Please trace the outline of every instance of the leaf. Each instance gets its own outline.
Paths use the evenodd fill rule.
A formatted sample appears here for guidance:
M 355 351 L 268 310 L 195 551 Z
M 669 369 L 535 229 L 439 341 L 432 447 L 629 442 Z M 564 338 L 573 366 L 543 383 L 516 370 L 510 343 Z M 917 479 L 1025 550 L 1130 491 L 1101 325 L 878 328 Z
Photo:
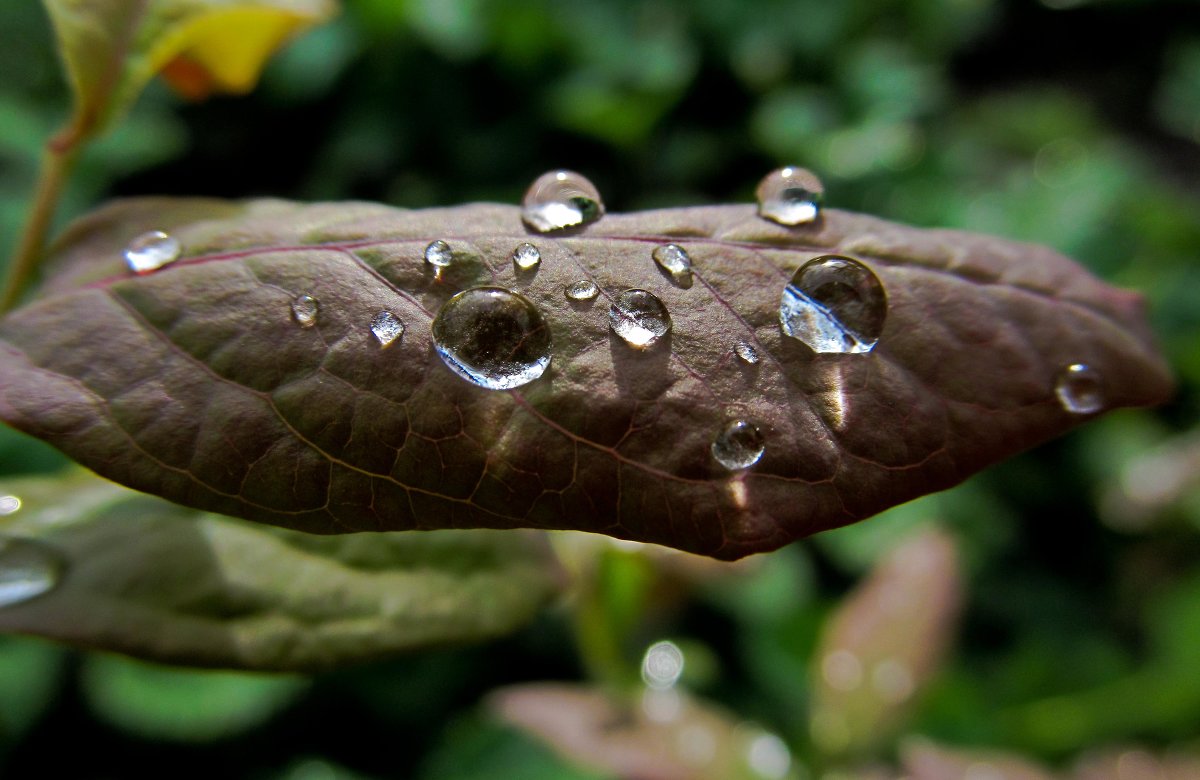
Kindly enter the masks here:
M 267 59 L 290 38 L 306 28 L 330 18 L 336 8 L 332 0 L 88 0 L 43 0 L 53 24 L 58 45 L 75 97 L 75 111 L 71 131 L 81 137 L 97 132 L 130 107 L 147 83 L 159 72 L 184 96 L 197 100 L 215 92 L 243 93 L 253 88 Z
M 1139 296 L 1109 287 L 1049 249 L 953 231 L 913 229 L 861 215 L 829 210 L 819 228 L 789 230 L 757 218 L 750 206 L 697 207 L 608 216 L 580 231 L 556 236 L 528 235 L 514 207 L 482 204 L 414 212 L 365 203 L 300 204 L 139 199 L 112 204 L 77 223 L 57 246 L 49 284 L 40 299 L 0 321 L 0 416 L 115 481 L 195 507 L 318 533 L 444 527 L 569 528 L 673 546 L 727 560 L 770 549 L 956 483 L 987 465 L 1062 433 L 1089 417 L 1064 411 L 1053 388 L 1065 366 L 1085 361 L 1102 376 L 1107 409 L 1162 402 L 1172 382 L 1143 321 Z M 483 390 L 450 372 L 432 349 L 430 319 L 453 293 L 484 283 L 510 286 L 540 307 L 552 334 L 553 360 L 543 378 L 512 391 Z M 889 299 L 881 341 L 870 354 L 817 355 L 779 329 L 779 297 L 794 268 L 830 251 L 852 254 L 875 270 Z M 653 291 L 670 309 L 674 329 L 655 349 L 632 350 L 608 330 L 608 299 L 633 286 Z M 133 278 L 121 267 L 121 247 L 148 226 L 171 230 L 185 246 L 185 259 L 155 274 Z M 767 447 L 761 461 L 744 472 L 729 473 L 710 454 L 714 438 L 732 417 L 746 417 L 762 429 Z M 650 259 L 652 246 L 671 239 L 690 252 L 697 273 L 690 289 L 675 286 Z M 401 339 L 382 350 L 368 326 L 385 309 L 408 326 Z M 422 259 L 425 244 L 440 237 L 454 250 L 453 265 L 437 276 Z M 517 275 L 509 254 L 527 240 L 541 249 L 540 270 Z M 563 286 L 590 276 L 605 293 L 593 302 L 566 301 Z M 302 294 L 320 302 L 316 327 L 299 327 L 289 307 Z M 745 338 L 763 355 L 756 366 L 738 362 L 732 349 Z
M 561 574 L 544 540 L 535 535 L 476 531 L 322 537 L 280 530 L 190 510 L 80 473 L 67 478 L 33 478 L 6 482 L 1 488 L 22 499 L 21 509 L 0 519 L 0 539 L 35 547 L 60 565 L 57 586 L 43 595 L 0 608 L 0 631 L 28 633 L 168 663 L 278 671 L 321 669 L 390 656 L 406 651 L 503 635 L 529 620 L 561 587 Z

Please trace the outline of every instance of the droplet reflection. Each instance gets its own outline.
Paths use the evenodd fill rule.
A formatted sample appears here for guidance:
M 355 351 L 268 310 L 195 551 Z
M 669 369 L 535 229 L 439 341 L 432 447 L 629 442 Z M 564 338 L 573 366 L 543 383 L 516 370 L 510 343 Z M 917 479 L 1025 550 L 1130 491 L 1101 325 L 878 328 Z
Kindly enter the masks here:
M 599 219 L 604 213 L 604 206 L 597 189 L 587 178 L 575 172 L 566 170 L 555 170 L 542 175 L 532 183 L 522 199 L 522 219 L 531 229 L 544 233 L 581 226 Z
M 12 537 L 0 537 L 0 608 L 21 604 L 49 592 L 59 584 L 64 568 L 64 562 L 53 549 L 43 543 L 28 539 Z
M 129 268 L 137 274 L 147 274 L 162 268 L 178 259 L 181 253 L 181 244 L 176 238 L 162 231 L 145 232 L 133 239 L 124 250 L 124 257 Z
M 887 299 L 881 282 L 869 268 L 852 258 L 835 255 L 816 257 L 798 269 L 784 290 L 780 307 L 780 322 L 784 334 L 801 341 L 816 353 L 867 353 L 874 348 L 882 332 L 887 312 Z
M 436 352 L 453 372 L 472 383 L 487 389 L 506 390 L 524 385 L 540 377 L 551 361 L 551 337 L 549 328 L 537 307 L 521 295 L 500 287 L 476 287 L 457 294 L 444 304 L 433 321 L 432 332 Z

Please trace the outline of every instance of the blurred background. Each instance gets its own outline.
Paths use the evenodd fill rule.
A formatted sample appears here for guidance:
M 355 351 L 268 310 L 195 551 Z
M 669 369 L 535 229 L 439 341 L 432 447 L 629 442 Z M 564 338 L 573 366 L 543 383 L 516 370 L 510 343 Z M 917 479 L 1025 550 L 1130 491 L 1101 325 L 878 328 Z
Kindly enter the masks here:
M 570 0 L 347 0 L 339 18 L 301 38 L 274 60 L 253 95 L 187 105 L 156 81 L 125 122 L 87 151 L 62 204 L 60 224 L 110 197 L 149 194 L 377 200 L 407 208 L 483 200 L 516 203 L 532 178 L 555 166 L 578 170 L 596 182 L 610 210 L 751 200 L 758 180 L 778 164 L 802 164 L 823 176 L 829 205 L 921 225 L 969 229 L 1052 245 L 1117 285 L 1139 289 L 1180 383 L 1177 398 L 1163 409 L 1117 412 L 949 491 L 760 558 L 737 570 L 682 566 L 646 549 L 615 547 L 599 555 L 598 599 L 622 628 L 618 651 L 635 675 L 647 645 L 669 637 L 687 662 L 679 684 L 739 719 L 752 719 L 778 737 L 790 761 L 751 767 L 761 777 L 820 777 L 835 755 L 853 755 L 855 764 L 893 765 L 909 734 L 944 744 L 1009 752 L 1055 770 L 1075 766 L 1099 750 L 1200 751 L 1200 241 L 1200 13 L 1194 0 L 667 0 L 596 3 Z M 291 778 L 606 778 L 612 770 L 574 768 L 538 740 L 487 715 L 478 703 L 498 686 L 530 680 L 595 680 L 570 599 L 509 639 L 301 679 L 174 671 L 15 637 L 0 637 L 0 776 Z M 834 728 L 813 714 L 846 680 L 846 670 L 819 653 L 838 617 L 853 609 L 853 590 L 888 552 L 933 521 L 952 538 L 963 606 L 935 666 L 891 724 L 867 737 Z M 18 235 L 44 140 L 67 116 L 69 102 L 42 7 L 30 0 L 0 3 L 0 250 L 7 258 Z M 54 470 L 66 462 L 43 444 L 0 429 L 0 476 Z

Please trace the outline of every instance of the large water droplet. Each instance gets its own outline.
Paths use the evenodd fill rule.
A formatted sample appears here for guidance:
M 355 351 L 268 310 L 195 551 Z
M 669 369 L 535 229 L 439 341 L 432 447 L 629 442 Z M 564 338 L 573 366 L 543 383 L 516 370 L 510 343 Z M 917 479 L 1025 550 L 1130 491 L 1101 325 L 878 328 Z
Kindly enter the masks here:
M 887 300 L 882 284 L 874 273 L 862 263 L 847 257 L 828 255 L 811 260 L 797 270 L 783 292 L 780 311 L 780 323 L 785 334 L 801 341 L 817 353 L 866 353 L 874 348 L 882 331 L 887 311 Z
M 565 287 L 565 295 L 568 299 L 576 301 L 588 301 L 597 297 L 599 293 L 599 289 L 595 283 L 587 279 L 583 279 L 573 282 Z
M 7 607 L 28 601 L 53 589 L 60 581 L 64 565 L 61 559 L 51 547 L 32 540 L 10 537 L 0 537 L 0 607 Z
M 660 268 L 667 273 L 676 284 L 685 288 L 690 288 L 693 280 L 692 266 L 690 257 L 683 248 L 675 244 L 667 244 L 656 247 L 651 255 Z
M 316 298 L 307 294 L 301 294 L 292 301 L 291 310 L 294 318 L 299 325 L 304 328 L 308 328 L 312 327 L 317 323 L 319 311 L 319 304 Z
M 138 274 L 147 274 L 159 269 L 175 261 L 181 255 L 181 244 L 176 238 L 162 231 L 151 231 L 139 235 L 130 242 L 124 251 L 125 260 L 130 269 Z
M 598 191 L 588 179 L 576 172 L 565 170 L 556 170 L 544 174 L 535 180 L 526 192 L 522 201 L 522 219 L 531 228 L 542 233 L 584 225 L 600 218 L 604 213 L 604 206 Z
M 819 178 L 807 169 L 796 167 L 783 167 L 772 172 L 762 179 L 756 191 L 759 216 L 785 226 L 794 226 L 813 222 L 819 216 L 825 190 Z
M 431 242 L 427 245 L 424 251 L 424 258 L 427 263 L 438 270 L 450 266 L 453 259 L 453 253 L 446 241 L 439 239 Z
M 536 270 L 539 266 L 541 262 L 541 257 L 540 252 L 537 247 L 529 243 L 522 243 L 512 252 L 512 258 L 515 268 L 521 272 L 526 272 Z
M 621 293 L 613 302 L 609 310 L 610 326 L 615 334 L 630 346 L 641 349 L 651 346 L 671 329 L 671 319 L 665 304 L 654 294 L 642 289 L 629 289 Z
M 741 419 L 730 421 L 715 438 L 711 446 L 712 455 L 721 465 L 730 470 L 742 470 L 754 465 L 760 460 L 765 450 L 765 437 L 756 425 Z
M 435 349 L 447 366 L 462 378 L 487 389 L 504 390 L 522 386 L 540 377 L 551 361 L 551 337 L 549 328 L 537 307 L 521 295 L 500 287 L 476 287 L 457 294 L 444 304 L 431 324 Z
M 382 347 L 387 347 L 403 335 L 406 326 L 396 316 L 389 311 L 384 310 L 379 312 L 371 321 L 370 330 Z
M 1099 371 L 1085 364 L 1077 363 L 1068 366 L 1060 373 L 1055 389 L 1059 402 L 1066 411 L 1076 414 L 1091 414 L 1101 411 L 1104 407 L 1105 401 L 1103 381 Z
M 734 352 L 742 362 L 753 366 L 759 362 L 760 357 L 754 346 L 745 341 L 740 341 L 735 344 Z

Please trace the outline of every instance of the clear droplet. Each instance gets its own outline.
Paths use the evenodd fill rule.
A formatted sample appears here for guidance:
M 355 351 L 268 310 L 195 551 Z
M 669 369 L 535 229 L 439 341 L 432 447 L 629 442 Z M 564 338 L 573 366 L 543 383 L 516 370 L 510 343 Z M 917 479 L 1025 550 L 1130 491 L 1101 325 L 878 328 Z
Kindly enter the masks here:
M 656 247 L 652 253 L 652 257 L 661 269 L 666 272 L 677 285 L 687 288 L 691 286 L 693 278 L 692 266 L 690 257 L 683 248 L 675 244 L 667 244 Z
M 588 179 L 576 172 L 565 170 L 556 170 L 544 174 L 534 181 L 526 192 L 522 201 L 522 219 L 530 228 L 543 233 L 584 225 L 597 220 L 604 214 L 604 206 L 598 191 Z
M 648 687 L 656 689 L 666 689 L 674 686 L 682 674 L 684 666 L 684 656 L 681 650 L 675 643 L 666 640 L 653 643 L 646 651 L 643 657 L 641 673 L 643 681 Z
M 427 245 L 424 251 L 424 258 L 427 263 L 437 269 L 441 269 L 451 265 L 453 258 L 452 250 L 446 241 L 439 239 L 431 242 Z
M 435 350 L 449 368 L 464 379 L 487 389 L 506 390 L 524 385 L 540 377 L 551 361 L 551 337 L 549 328 L 537 307 L 521 295 L 500 287 L 476 287 L 457 294 L 444 304 L 431 324 Z
M 599 292 L 597 285 L 590 280 L 586 279 L 581 279 L 570 284 L 565 287 L 565 294 L 568 299 L 576 301 L 587 301 L 592 300 L 598 296 Z
M 53 589 L 60 581 L 64 565 L 59 555 L 50 547 L 34 540 L 11 537 L 0 537 L 0 607 L 6 607 L 26 602 Z
M 1085 364 L 1077 363 L 1067 366 L 1059 375 L 1055 389 L 1059 402 L 1066 411 L 1076 414 L 1091 414 L 1101 411 L 1105 405 L 1104 387 L 1101 375 L 1097 370 Z
M 740 341 L 735 344 L 734 351 L 738 358 L 743 362 L 750 365 L 754 365 L 758 363 L 760 359 L 758 352 L 754 346 L 745 341 Z
M 138 274 L 147 274 L 162 268 L 178 259 L 182 249 L 179 240 L 162 231 L 151 231 L 139 235 L 130 242 L 124 251 L 124 257 L 130 269 Z
M 537 247 L 529 243 L 522 243 L 512 252 L 512 259 L 515 267 L 520 271 L 531 271 L 537 269 L 541 262 L 541 257 L 540 252 Z
M 887 311 L 886 294 L 878 277 L 862 263 L 847 257 L 828 255 L 811 260 L 797 270 L 783 292 L 780 311 L 780 323 L 785 334 L 801 341 L 817 353 L 866 353 L 874 348 L 882 331 Z
M 313 327 L 317 322 L 319 310 L 319 304 L 316 298 L 308 294 L 301 294 L 293 300 L 291 307 L 292 313 L 295 320 L 301 327 L 306 328 Z
M 22 503 L 21 499 L 17 496 L 13 495 L 0 496 L 0 516 L 5 516 L 13 514 L 20 510 Z
M 785 226 L 794 226 L 814 222 L 819 215 L 824 195 L 824 188 L 819 178 L 807 169 L 789 166 L 775 170 L 762 179 L 756 191 L 759 216 Z
M 712 455 L 721 465 L 730 470 L 741 470 L 751 467 L 760 460 L 765 450 L 765 437 L 756 425 L 741 419 L 730 421 L 716 437 L 711 446 Z
M 387 347 L 402 336 L 405 330 L 405 326 L 392 312 L 384 310 L 379 312 L 371 321 L 370 330 L 382 347 Z
M 613 302 L 609 310 L 610 326 L 614 333 L 630 346 L 641 349 L 651 346 L 669 331 L 672 325 L 670 315 L 664 303 L 654 294 L 642 289 L 629 289 L 622 292 Z

